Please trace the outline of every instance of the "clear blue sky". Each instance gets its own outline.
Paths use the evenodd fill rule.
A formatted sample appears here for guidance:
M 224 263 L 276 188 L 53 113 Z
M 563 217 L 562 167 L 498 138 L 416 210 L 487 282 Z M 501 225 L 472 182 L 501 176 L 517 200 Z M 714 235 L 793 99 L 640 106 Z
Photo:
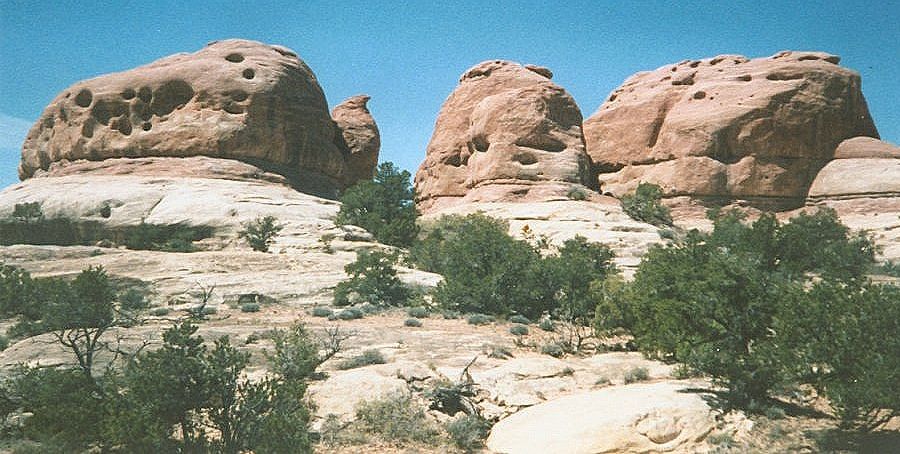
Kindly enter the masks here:
M 555 72 L 554 80 L 572 93 L 586 117 L 595 111 L 605 97 L 630 74 L 683 60 L 736 52 L 750 57 L 767 56 L 784 49 L 823 50 L 843 56 L 842 64 L 862 73 L 864 93 L 883 139 L 900 143 L 900 1 L 757 2 L 753 1 L 627 1 L 504 2 L 474 1 L 411 2 L 395 1 L 248 1 L 238 2 L 178 1 L 0 1 L 0 186 L 16 182 L 15 167 L 23 135 L 49 101 L 68 85 L 88 77 L 127 69 L 176 52 L 194 52 L 212 40 L 237 37 L 284 45 L 297 51 L 316 73 L 331 106 L 352 95 L 365 92 L 373 97 L 369 104 L 382 133 L 382 160 L 391 160 L 413 172 L 422 160 L 437 112 L 463 71 L 480 61 L 499 58 L 547 66 Z

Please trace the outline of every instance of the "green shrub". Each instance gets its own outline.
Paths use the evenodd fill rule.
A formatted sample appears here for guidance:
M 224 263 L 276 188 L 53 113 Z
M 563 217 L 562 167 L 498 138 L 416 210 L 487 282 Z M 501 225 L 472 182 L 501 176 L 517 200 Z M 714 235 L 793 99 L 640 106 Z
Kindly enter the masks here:
M 494 321 L 494 317 L 488 315 L 482 314 L 471 314 L 467 319 L 467 323 L 473 325 L 484 325 L 492 323 Z
M 12 218 L 20 222 L 28 224 L 34 223 L 44 219 L 44 214 L 40 202 L 27 202 L 23 203 L 15 203 Z
M 637 382 L 645 381 L 649 379 L 649 373 L 646 367 L 634 367 L 625 372 L 623 377 L 626 384 L 629 384 Z
M 465 312 L 480 312 L 497 315 L 516 313 L 535 318 L 551 307 L 553 290 L 541 276 L 540 255 L 528 242 L 512 238 L 508 233 L 507 223 L 477 213 L 466 216 L 446 216 L 439 219 L 411 249 L 412 260 L 423 269 L 441 274 L 444 278 L 434 291 L 434 301 L 444 309 Z
M 364 350 L 362 354 L 346 359 L 337 364 L 337 368 L 341 370 L 347 370 L 366 366 L 386 363 L 386 360 L 380 351 L 375 349 Z
M 672 225 L 672 221 L 669 209 L 660 203 L 662 196 L 662 189 L 657 185 L 643 182 L 638 185 L 634 194 L 626 195 L 621 198 L 621 205 L 626 214 L 636 220 L 656 225 L 664 225 L 668 226 Z
M 256 303 L 245 303 L 240 306 L 240 308 L 241 312 L 250 313 L 255 312 L 259 312 L 260 310 L 260 304 Z
M 167 307 L 155 307 L 157 308 L 152 308 L 150 311 L 150 315 L 158 317 L 160 317 L 168 315 L 171 313 L 171 309 Z
M 333 314 L 333 310 L 327 307 L 321 306 L 317 306 L 312 309 L 312 315 L 315 317 L 328 317 Z
M 540 321 L 539 326 L 540 329 L 547 332 L 551 332 L 555 331 L 555 325 L 552 320 L 549 319 L 549 318 L 545 318 Z
M 465 414 L 448 422 L 444 427 L 449 436 L 452 443 L 458 448 L 466 452 L 476 452 L 484 447 L 484 442 L 490 430 L 491 426 L 490 422 L 478 415 L 471 415 Z
M 119 295 L 118 299 L 122 310 L 130 312 L 135 312 L 146 309 L 149 304 L 143 292 L 137 288 L 131 287 Z
M 357 407 L 356 414 L 356 420 L 363 430 L 378 435 L 386 441 L 430 443 L 436 442 L 439 432 L 426 416 L 425 412 L 422 408 L 418 408 L 407 393 L 398 393 L 382 399 L 364 402 Z
M 553 289 L 553 311 L 556 317 L 569 323 L 581 326 L 589 325 L 594 316 L 596 304 L 595 285 L 601 285 L 607 277 L 616 274 L 616 269 L 612 261 L 614 254 L 608 246 L 590 242 L 585 237 L 577 236 L 575 238 L 565 241 L 557 253 L 544 259 L 542 265 L 542 278 L 549 282 Z
M 520 324 L 515 324 L 510 326 L 509 330 L 510 334 L 517 336 L 523 336 L 528 334 L 529 330 L 527 326 Z
M 339 283 L 334 290 L 334 301 L 336 305 L 341 306 L 364 301 L 379 306 L 397 306 L 405 304 L 411 294 L 397 276 L 397 272 L 394 266 L 398 258 L 397 254 L 376 249 L 377 250 L 358 250 L 356 261 L 345 266 L 345 272 L 350 276 L 348 280 Z M 351 300 L 356 297 L 358 301 Z
M 587 199 L 587 194 L 584 189 L 576 186 L 572 186 L 567 193 L 567 198 L 571 200 L 578 201 L 582 201 Z
M 239 232 L 239 236 L 247 241 L 254 251 L 264 252 L 268 252 L 270 246 L 283 227 L 274 216 L 268 215 L 269 216 L 259 217 L 242 225 L 244 229 Z
M 460 312 L 452 310 L 445 310 L 441 312 L 442 317 L 449 320 L 452 319 L 459 319 L 462 315 Z
M 516 314 L 509 317 L 508 321 L 512 323 L 527 325 L 531 324 L 531 322 L 528 318 L 521 315 Z
M 6 350 L 9 347 L 10 343 L 10 339 L 5 335 L 0 335 L 0 351 Z
M 860 281 L 873 259 L 873 246 L 864 236 L 851 234 L 839 221 L 833 211 L 823 210 L 813 215 L 801 215 L 782 225 L 771 215 L 764 215 L 751 224 L 744 224 L 738 214 L 728 213 L 715 219 L 713 231 L 709 233 L 691 232 L 680 243 L 652 247 L 645 255 L 632 282 L 627 289 L 611 296 L 617 300 L 608 307 L 619 307 L 625 327 L 631 329 L 638 347 L 646 353 L 682 362 L 692 369 L 709 375 L 727 390 L 725 397 L 729 404 L 745 408 L 766 400 L 770 390 L 786 383 L 786 370 L 779 360 L 785 342 L 772 335 L 772 326 L 781 319 L 779 302 L 790 299 L 807 285 L 813 272 L 821 279 L 850 283 Z
M 404 326 L 409 327 L 420 327 L 423 325 L 422 321 L 416 318 L 409 318 L 404 321 Z
M 364 317 L 363 311 L 357 308 L 349 308 L 342 310 L 336 314 L 337 318 L 341 320 L 351 320 L 360 319 Z
M 565 348 L 561 344 L 557 342 L 550 342 L 542 345 L 541 348 L 541 353 L 557 358 L 563 357 L 566 352 Z
M 341 207 L 336 219 L 338 225 L 352 224 L 366 229 L 381 243 L 403 247 L 411 245 L 418 232 L 415 221 L 417 213 L 413 199 L 413 190 L 410 180 L 411 176 L 409 172 L 399 170 L 392 162 L 386 162 L 379 165 L 372 180 L 361 181 L 346 190 L 341 198 Z
M 73 219 L 63 216 L 51 218 L 46 218 L 39 202 L 16 203 L 10 217 L 0 220 L 0 245 L 23 244 L 54 245 L 65 246 L 84 244 L 89 244 L 99 239 L 99 223 L 95 221 L 84 221 L 77 223 Z
M 170 252 L 192 252 L 196 250 L 192 242 L 207 238 L 212 235 L 212 229 L 207 226 L 191 226 L 180 224 L 165 225 L 161 224 L 149 224 L 142 221 L 139 225 L 127 228 L 124 233 L 124 244 L 128 249 L 139 250 L 152 250 Z
M 886 262 L 873 266 L 871 272 L 873 274 L 880 274 L 900 278 L 900 261 L 886 261 Z
M 799 290 L 782 302 L 779 318 L 774 328 L 778 335 L 776 340 L 782 344 L 783 363 L 789 368 L 792 377 L 814 386 L 820 394 L 826 396 L 841 421 L 842 428 L 867 432 L 883 426 L 891 417 L 900 416 L 900 396 L 897 392 L 897 385 L 900 381 L 900 317 L 900 287 L 885 284 L 879 285 L 867 283 L 851 285 L 831 280 L 822 280 L 807 291 Z
M 427 318 L 429 315 L 427 308 L 419 306 L 417 307 L 411 307 L 407 310 L 407 314 L 411 317 L 418 318 Z

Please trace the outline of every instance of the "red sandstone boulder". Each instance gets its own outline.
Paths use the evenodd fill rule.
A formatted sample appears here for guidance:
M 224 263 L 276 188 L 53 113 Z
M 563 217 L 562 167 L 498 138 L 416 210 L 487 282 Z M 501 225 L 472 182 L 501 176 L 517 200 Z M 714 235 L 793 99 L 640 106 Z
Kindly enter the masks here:
M 464 73 L 458 86 L 445 102 L 438 116 L 434 132 L 426 152 L 426 157 L 415 178 L 419 209 L 424 212 L 465 202 L 484 201 L 531 201 L 540 199 L 565 197 L 566 191 L 574 185 L 590 184 L 590 161 L 585 151 L 581 128 L 582 116 L 573 98 L 562 88 L 551 81 L 552 72 L 545 68 L 498 60 L 480 63 Z
M 53 164 L 84 160 L 97 161 L 114 158 L 133 158 L 202 156 L 242 160 L 290 176 L 300 186 L 312 186 L 319 192 L 333 192 L 353 182 L 351 177 L 363 174 L 348 148 L 342 146 L 341 132 L 329 115 L 326 99 L 312 71 L 292 50 L 251 41 L 228 40 L 212 43 L 194 54 L 177 54 L 128 71 L 106 75 L 74 84 L 55 98 L 29 133 L 23 147 L 19 176 L 25 179 L 45 173 Z M 373 153 L 370 145 L 365 153 Z
M 687 61 L 634 75 L 612 93 L 607 101 L 583 124 L 587 150 L 597 170 L 602 191 L 620 196 L 632 191 L 642 181 L 660 184 L 668 197 L 685 196 L 727 203 L 742 199 L 756 206 L 781 209 L 802 205 L 814 176 L 834 155 L 835 148 L 842 140 L 856 136 L 878 136 L 861 91 L 859 74 L 838 65 L 839 57 L 818 52 L 782 52 L 771 57 L 749 60 L 743 56 L 725 55 L 709 59 Z

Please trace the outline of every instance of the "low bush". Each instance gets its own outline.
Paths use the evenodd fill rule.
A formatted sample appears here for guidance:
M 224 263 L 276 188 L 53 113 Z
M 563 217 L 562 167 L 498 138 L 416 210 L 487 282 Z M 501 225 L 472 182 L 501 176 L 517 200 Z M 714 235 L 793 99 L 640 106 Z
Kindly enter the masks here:
M 327 307 L 321 306 L 317 306 L 312 309 L 312 315 L 315 317 L 327 317 L 331 316 L 334 312 L 333 310 Z
M 452 420 L 447 423 L 444 427 L 454 445 L 465 452 L 476 452 L 484 447 L 484 442 L 490 430 L 491 426 L 490 422 L 478 415 L 470 415 L 466 414 Z
M 565 355 L 566 351 L 564 347 L 560 343 L 556 342 L 550 342 L 542 345 L 541 348 L 541 353 L 548 355 L 552 357 L 559 358 Z
M 343 360 L 337 364 L 337 368 L 341 370 L 347 370 L 367 366 L 369 365 L 382 364 L 386 363 L 386 360 L 379 350 L 373 349 L 365 350 L 362 354 Z
M 621 197 L 621 205 L 626 214 L 636 220 L 656 225 L 672 226 L 672 219 L 669 209 L 660 203 L 662 196 L 662 191 L 659 185 L 641 182 L 637 187 L 635 193 Z
M 244 224 L 243 229 L 239 232 L 239 236 L 247 241 L 253 250 L 261 252 L 268 252 L 270 246 L 283 227 L 274 216 L 264 216 L 255 219 Z
M 364 317 L 363 311 L 357 308 L 347 308 L 335 314 L 339 320 L 351 320 L 360 319 Z
M 553 289 L 546 285 L 546 281 L 541 274 L 541 257 L 537 250 L 525 241 L 515 239 L 508 234 L 508 223 L 480 214 L 473 214 L 466 216 L 443 216 L 427 229 L 423 239 L 414 244 L 410 252 L 412 260 L 418 267 L 445 276 L 433 293 L 434 301 L 444 309 L 465 312 L 479 312 L 503 316 L 516 313 L 529 317 L 537 317 L 551 307 Z
M 420 327 L 423 325 L 422 321 L 416 318 L 409 318 L 404 321 L 404 326 L 409 327 Z
M 509 330 L 510 334 L 517 336 L 523 336 L 528 334 L 529 330 L 527 326 L 520 324 L 515 324 L 510 326 Z
M 628 384 L 638 382 L 645 381 L 649 379 L 649 371 L 644 367 L 634 367 L 625 372 L 623 378 L 625 383 Z
M 539 326 L 540 329 L 547 332 L 551 332 L 555 331 L 555 325 L 552 320 L 549 319 L 549 318 L 545 318 L 540 321 Z
M 248 313 L 259 312 L 260 310 L 260 304 L 256 303 L 245 303 L 240 306 L 240 308 L 241 312 Z
M 494 321 L 494 317 L 488 315 L 482 314 L 471 314 L 467 319 L 467 323 L 473 325 L 484 325 L 492 323 Z
M 587 192 L 583 189 L 576 186 L 572 186 L 567 193 L 567 198 L 571 200 L 578 201 L 582 201 L 587 199 Z
M 427 318 L 429 315 L 429 311 L 424 307 L 411 307 L 407 310 L 407 314 L 411 317 L 418 318 Z
M 152 308 L 150 311 L 150 315 L 153 316 L 160 317 L 168 315 L 171 313 L 171 309 L 167 307 L 155 307 L 157 308 Z
M 427 417 L 424 409 L 418 407 L 408 393 L 398 393 L 379 400 L 367 401 L 360 404 L 356 411 L 356 422 L 364 431 L 377 435 L 386 441 L 401 442 L 435 443 L 439 435 L 439 431 Z
M 508 320 L 509 322 L 518 324 L 527 325 L 531 324 L 531 322 L 528 318 L 518 314 L 514 315 L 512 315 Z

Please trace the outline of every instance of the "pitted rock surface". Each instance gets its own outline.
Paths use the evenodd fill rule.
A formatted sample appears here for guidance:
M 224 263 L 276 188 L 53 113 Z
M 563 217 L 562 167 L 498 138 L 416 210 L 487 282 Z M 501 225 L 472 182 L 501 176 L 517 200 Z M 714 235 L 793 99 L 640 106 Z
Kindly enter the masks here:
M 236 159 L 272 169 L 322 193 L 332 192 L 349 184 L 350 150 L 341 146 L 341 132 L 330 116 L 324 94 L 312 70 L 291 49 L 245 40 L 227 40 L 212 43 L 194 54 L 176 54 L 137 68 L 76 83 L 59 94 L 48 106 L 25 140 L 19 171 L 20 179 L 43 175 L 54 163 L 74 161 L 100 161 L 113 158 L 182 157 L 197 156 Z
M 457 87 L 442 106 L 424 161 L 416 175 L 416 186 L 419 209 L 425 212 L 470 201 L 531 201 L 563 196 L 572 186 L 590 185 L 590 161 L 585 151 L 581 127 L 582 115 L 573 98 L 562 88 L 551 81 L 552 72 L 546 68 L 497 60 L 480 63 L 463 74 Z
M 861 91 L 861 81 L 858 73 L 838 65 L 839 57 L 825 53 L 785 51 L 768 58 L 748 59 L 742 56 L 724 55 L 709 59 L 686 61 L 637 74 L 626 80 L 584 124 L 587 149 L 599 174 L 601 191 L 619 196 L 632 192 L 640 181 L 658 183 L 668 197 L 683 196 L 726 203 L 743 200 L 762 208 L 786 209 L 802 206 L 815 174 L 834 156 L 835 148 L 844 139 L 857 136 L 879 137 Z

